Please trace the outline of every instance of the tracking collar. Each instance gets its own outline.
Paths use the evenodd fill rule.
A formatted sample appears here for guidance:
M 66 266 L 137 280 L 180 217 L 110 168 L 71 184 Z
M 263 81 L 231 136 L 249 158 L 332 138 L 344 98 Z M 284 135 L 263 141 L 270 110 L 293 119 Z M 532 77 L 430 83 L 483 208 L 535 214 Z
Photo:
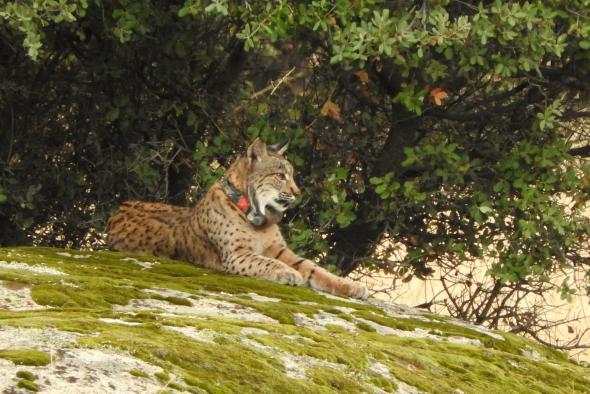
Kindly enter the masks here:
M 257 212 L 257 210 L 251 204 L 248 196 L 243 194 L 227 179 L 221 179 L 219 182 L 225 192 L 231 200 L 246 216 L 250 223 L 256 227 L 261 226 L 265 224 L 267 220 L 265 216 Z

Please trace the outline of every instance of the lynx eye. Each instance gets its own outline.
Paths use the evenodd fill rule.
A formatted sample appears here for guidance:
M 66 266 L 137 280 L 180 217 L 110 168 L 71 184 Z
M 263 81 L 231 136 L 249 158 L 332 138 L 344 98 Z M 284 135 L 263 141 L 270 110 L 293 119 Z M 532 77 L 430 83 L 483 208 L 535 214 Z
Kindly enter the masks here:
M 284 173 L 277 173 L 276 175 L 280 180 L 284 181 L 288 180 L 288 175 Z

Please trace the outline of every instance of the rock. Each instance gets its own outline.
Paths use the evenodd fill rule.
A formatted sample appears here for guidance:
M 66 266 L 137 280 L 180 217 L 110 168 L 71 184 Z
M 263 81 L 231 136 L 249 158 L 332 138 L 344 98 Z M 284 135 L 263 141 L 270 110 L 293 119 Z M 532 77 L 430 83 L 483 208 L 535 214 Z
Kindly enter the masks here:
M 311 289 L 290 287 L 244 277 L 222 274 L 173 260 L 108 252 L 88 252 L 43 248 L 0 249 L 0 392 L 24 393 L 34 389 L 44 393 L 157 393 L 163 392 L 218 393 L 379 393 L 396 392 L 401 393 L 590 392 L 590 368 L 570 361 L 566 355 L 517 336 L 472 326 L 467 323 L 376 300 L 358 301 L 318 293 Z

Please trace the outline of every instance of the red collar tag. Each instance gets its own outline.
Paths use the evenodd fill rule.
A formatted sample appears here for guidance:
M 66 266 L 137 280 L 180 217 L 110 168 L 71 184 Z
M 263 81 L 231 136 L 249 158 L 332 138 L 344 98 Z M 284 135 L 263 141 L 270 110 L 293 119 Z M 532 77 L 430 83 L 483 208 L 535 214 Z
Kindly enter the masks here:
M 241 211 L 245 212 L 249 209 L 250 205 L 248 198 L 244 195 L 241 195 L 239 200 L 237 204 L 236 204 Z

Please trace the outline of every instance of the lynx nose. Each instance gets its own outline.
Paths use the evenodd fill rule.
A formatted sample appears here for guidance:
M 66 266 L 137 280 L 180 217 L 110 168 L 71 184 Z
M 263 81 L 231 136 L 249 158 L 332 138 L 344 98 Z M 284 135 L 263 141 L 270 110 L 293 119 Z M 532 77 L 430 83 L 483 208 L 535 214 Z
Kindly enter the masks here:
M 292 195 L 295 197 L 298 197 L 301 193 L 300 189 L 293 183 L 290 187 Z

